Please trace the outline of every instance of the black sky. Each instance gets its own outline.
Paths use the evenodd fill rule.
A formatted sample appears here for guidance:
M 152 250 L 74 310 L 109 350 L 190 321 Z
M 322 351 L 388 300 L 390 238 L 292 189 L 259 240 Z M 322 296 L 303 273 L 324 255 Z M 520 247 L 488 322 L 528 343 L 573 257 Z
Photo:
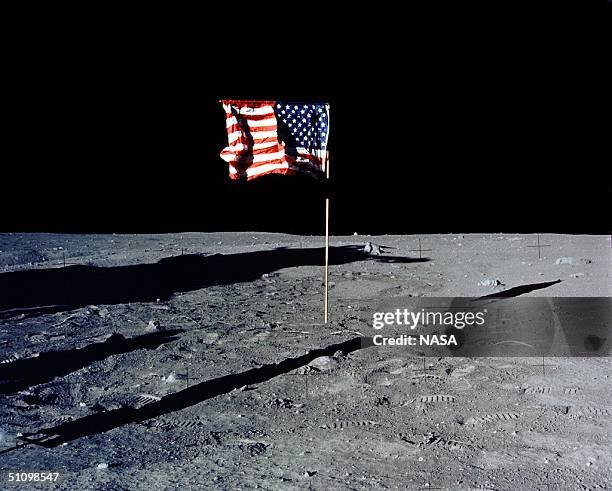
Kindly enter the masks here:
M 265 177 L 242 186 L 227 179 L 227 165 L 217 155 L 225 144 L 224 114 L 217 99 L 227 97 L 290 100 L 326 100 L 331 104 L 332 200 L 332 229 L 334 233 L 500 232 L 537 232 L 610 233 L 609 202 L 611 189 L 607 176 L 610 158 L 609 78 L 604 74 L 609 61 L 596 38 L 578 47 L 544 39 L 538 46 L 509 39 L 491 41 L 487 37 L 463 49 L 414 50 L 398 57 L 397 50 L 366 61 L 353 57 L 347 65 L 338 53 L 326 75 L 310 77 L 299 66 L 264 79 L 245 66 L 241 76 L 228 76 L 224 52 L 194 67 L 193 59 L 184 54 L 139 53 L 136 58 L 114 47 L 114 56 L 104 56 L 106 47 L 82 57 L 70 54 L 55 58 L 42 49 L 30 63 L 29 76 L 19 79 L 19 91 L 10 96 L 18 109 L 11 114 L 2 184 L 0 230 L 95 232 L 164 232 L 188 230 L 262 230 L 317 234 L 323 233 L 323 193 L 319 184 L 306 178 Z

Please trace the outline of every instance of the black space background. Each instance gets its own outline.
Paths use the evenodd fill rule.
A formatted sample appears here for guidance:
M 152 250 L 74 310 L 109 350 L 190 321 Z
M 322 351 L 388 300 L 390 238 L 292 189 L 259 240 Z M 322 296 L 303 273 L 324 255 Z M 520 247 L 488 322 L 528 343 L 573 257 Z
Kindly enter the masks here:
M 365 61 L 360 54 L 344 57 L 341 49 L 328 55 L 325 68 L 296 65 L 287 73 L 288 60 L 278 53 L 283 68 L 259 78 L 251 61 L 228 75 L 228 58 L 223 51 L 208 59 L 203 51 L 160 53 L 159 49 L 128 51 L 124 45 L 81 52 L 47 50 L 40 45 L 27 63 L 29 74 L 18 77 L 19 91 L 9 96 L 18 109 L 10 117 L 2 180 L 0 231 L 141 232 L 257 230 L 312 234 L 323 234 L 323 193 L 320 184 L 307 178 L 264 177 L 244 185 L 229 181 L 226 163 L 217 156 L 225 144 L 224 114 L 218 100 L 225 97 L 291 100 L 327 100 L 331 105 L 332 233 L 337 234 L 367 233 L 522 232 L 609 233 L 610 168 L 610 78 L 605 72 L 611 57 L 597 36 L 577 46 L 544 38 L 541 44 L 477 37 L 471 46 L 452 50 L 453 42 L 439 50 L 405 51 L 381 52 Z M 601 18 L 595 28 L 610 27 Z

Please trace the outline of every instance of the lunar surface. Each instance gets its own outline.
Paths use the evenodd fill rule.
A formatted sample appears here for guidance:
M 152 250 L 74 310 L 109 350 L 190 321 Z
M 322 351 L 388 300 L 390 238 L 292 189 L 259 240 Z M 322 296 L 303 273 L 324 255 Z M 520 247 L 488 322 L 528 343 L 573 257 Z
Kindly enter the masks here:
M 323 238 L 263 233 L 190 233 L 159 235 L 74 235 L 13 233 L 0 236 L 0 489 L 493 489 L 497 490 L 612 489 L 612 413 L 611 358 L 424 357 L 391 347 L 366 347 L 360 339 L 372 330 L 368 320 L 378 302 L 394 297 L 477 297 L 511 290 L 524 297 L 612 297 L 610 236 L 540 235 L 515 234 L 332 237 L 330 273 L 330 323 L 323 325 Z M 57 480 L 17 482 L 8 480 L 11 473 L 57 473 Z

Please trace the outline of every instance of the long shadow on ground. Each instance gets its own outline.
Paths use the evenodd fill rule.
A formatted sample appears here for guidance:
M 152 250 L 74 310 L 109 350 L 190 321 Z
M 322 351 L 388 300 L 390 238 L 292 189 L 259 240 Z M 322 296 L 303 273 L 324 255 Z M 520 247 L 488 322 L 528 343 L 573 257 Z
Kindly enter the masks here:
M 324 248 L 306 248 L 294 249 L 280 248 L 278 249 L 226 255 L 218 254 L 208 256 L 194 255 L 177 256 L 163 259 L 156 263 L 114 267 L 74 266 L 52 269 L 23 271 L 0 274 L 0 319 L 22 315 L 31 316 L 70 310 L 93 304 L 115 304 L 167 300 L 173 293 L 196 290 L 207 286 L 252 281 L 264 274 L 290 267 L 309 265 L 324 265 Z M 337 265 L 366 260 L 401 263 L 424 262 L 429 260 L 404 257 L 383 256 L 370 257 L 357 246 L 330 247 L 330 264 Z
M 515 297 L 541 289 L 547 288 L 556 284 L 557 284 L 563 281 L 559 279 L 558 280 L 547 282 L 537 283 L 522 285 L 498 292 L 477 298 L 476 300 L 479 300 L 491 298 L 508 298 Z
M 87 366 L 96 361 L 102 360 L 112 355 L 130 352 L 141 349 L 154 349 L 177 338 L 173 336 L 183 331 L 176 329 L 151 333 L 127 339 L 119 334 L 114 334 L 104 342 L 91 344 L 83 348 L 41 353 L 38 357 L 19 360 L 0 366 L 0 394 L 10 394 L 51 380 L 56 377 L 62 376 Z
M 36 444 L 51 448 L 85 436 L 99 434 L 124 425 L 140 422 L 186 408 L 243 386 L 261 383 L 306 365 L 316 358 L 322 356 L 330 356 L 340 350 L 346 354 L 373 345 L 370 338 L 358 337 L 347 341 L 329 346 L 325 348 L 312 350 L 303 356 L 285 359 L 277 364 L 269 364 L 243 372 L 212 379 L 164 397 L 159 401 L 147 405 L 141 408 L 128 407 L 90 415 L 83 418 L 33 433 L 25 434 L 20 438 L 27 444 Z M 0 454 L 17 449 L 18 446 L 1 451 Z

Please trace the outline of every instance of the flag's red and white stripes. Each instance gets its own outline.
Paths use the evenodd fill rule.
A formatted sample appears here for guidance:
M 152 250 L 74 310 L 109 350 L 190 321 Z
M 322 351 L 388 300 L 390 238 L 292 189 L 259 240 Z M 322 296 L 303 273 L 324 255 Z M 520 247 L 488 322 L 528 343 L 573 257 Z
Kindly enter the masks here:
M 297 156 L 287 155 L 284 143 L 279 140 L 277 121 L 274 110 L 276 101 L 222 101 L 226 116 L 226 129 L 228 137 L 228 146 L 222 150 L 220 157 L 228 163 L 231 179 L 245 179 L 249 180 L 268 174 L 293 174 L 297 172 L 305 172 L 316 176 L 321 173 L 327 155 L 327 151 L 320 151 L 314 154 L 303 149 L 297 149 Z

